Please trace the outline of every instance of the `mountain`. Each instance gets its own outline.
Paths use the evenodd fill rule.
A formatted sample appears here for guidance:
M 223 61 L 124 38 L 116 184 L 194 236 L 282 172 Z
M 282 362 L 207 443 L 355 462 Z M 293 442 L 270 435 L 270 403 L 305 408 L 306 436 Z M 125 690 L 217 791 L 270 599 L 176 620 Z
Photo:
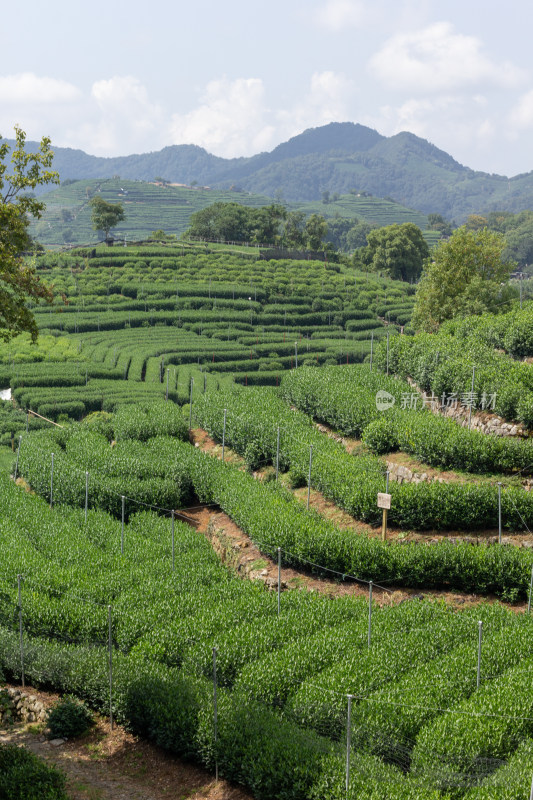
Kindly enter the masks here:
M 98 158 L 77 150 L 55 147 L 54 167 L 59 171 L 61 180 L 107 178 L 119 176 L 123 179 L 151 181 L 157 176 L 174 183 L 189 184 L 194 182 L 219 189 L 239 188 L 254 193 L 296 202 L 307 202 L 319 199 L 324 191 L 341 194 L 365 192 L 380 197 L 393 198 L 396 202 L 424 213 L 437 212 L 460 223 L 469 213 L 486 213 L 492 210 L 506 210 L 514 212 L 533 207 L 533 172 L 511 178 L 472 170 L 460 164 L 445 152 L 412 133 L 404 132 L 388 137 L 362 125 L 345 121 L 307 130 L 268 152 L 245 158 L 223 159 L 195 145 L 173 145 L 156 152 L 113 158 Z

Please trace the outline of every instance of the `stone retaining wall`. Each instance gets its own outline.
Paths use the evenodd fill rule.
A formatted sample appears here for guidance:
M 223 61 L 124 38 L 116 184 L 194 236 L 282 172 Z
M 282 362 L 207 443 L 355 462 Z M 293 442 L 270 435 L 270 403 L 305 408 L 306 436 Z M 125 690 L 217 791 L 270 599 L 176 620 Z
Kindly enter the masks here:
M 44 704 L 34 695 L 28 694 L 20 689 L 10 687 L 0 691 L 6 701 L 5 704 L 0 701 L 0 723 L 8 723 L 17 720 L 30 723 L 44 723 L 47 719 L 47 710 Z
M 487 411 L 473 411 L 471 415 L 470 426 L 472 430 L 476 430 L 484 433 L 499 436 L 507 436 L 528 438 L 533 434 L 520 423 L 508 422 L 494 413 Z M 469 408 L 459 402 L 454 406 L 443 406 L 437 397 L 430 402 L 426 400 L 426 407 L 435 413 L 452 419 L 463 427 L 467 427 L 469 423 Z M 408 377 L 407 382 L 423 397 L 427 397 L 412 379 Z
M 409 483 L 434 482 L 447 483 L 443 478 L 436 476 L 432 476 L 425 472 L 416 472 L 411 470 L 407 467 L 390 461 L 386 461 L 387 468 L 389 472 L 389 479 L 401 483 Z

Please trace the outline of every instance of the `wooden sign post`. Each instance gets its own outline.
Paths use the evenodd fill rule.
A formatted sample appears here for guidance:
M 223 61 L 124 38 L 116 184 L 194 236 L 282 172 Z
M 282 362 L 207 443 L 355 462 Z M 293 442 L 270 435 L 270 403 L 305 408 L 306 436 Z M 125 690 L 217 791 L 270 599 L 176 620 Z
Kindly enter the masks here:
M 387 493 L 378 493 L 377 500 L 377 506 L 383 510 L 382 527 L 382 540 L 385 541 L 387 533 L 387 519 L 388 511 L 391 507 L 391 495 Z

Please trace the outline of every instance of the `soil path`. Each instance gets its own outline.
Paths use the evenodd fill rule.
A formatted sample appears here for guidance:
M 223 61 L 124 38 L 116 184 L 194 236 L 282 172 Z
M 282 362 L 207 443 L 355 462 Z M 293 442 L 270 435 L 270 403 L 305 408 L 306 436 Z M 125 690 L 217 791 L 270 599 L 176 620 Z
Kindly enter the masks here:
M 179 513 L 184 519 L 209 538 L 218 556 L 241 576 L 262 581 L 272 590 L 278 591 L 278 566 L 276 561 L 263 553 L 242 530 L 221 509 L 210 506 L 199 506 L 193 510 Z M 283 566 L 281 570 L 281 590 L 298 588 L 319 592 L 333 597 L 339 595 L 368 596 L 368 585 L 339 577 L 329 580 L 302 569 L 297 570 Z M 471 605 L 498 598 L 489 596 L 442 590 L 421 590 L 390 586 L 385 589 L 374 586 L 373 595 L 374 601 L 382 605 L 398 603 L 417 597 L 438 598 L 453 606 Z M 357 521 L 317 491 L 311 489 L 309 506 L 341 528 L 353 530 L 355 535 L 360 534 L 380 536 L 380 529 Z M 400 541 L 419 541 L 428 545 L 443 539 L 478 541 L 493 538 L 493 532 L 484 532 L 470 536 L 457 532 L 435 533 L 407 532 L 392 528 L 388 533 L 389 539 Z M 198 448 L 214 457 L 221 458 L 222 447 L 203 429 L 192 429 L 191 440 Z M 226 446 L 225 451 L 225 461 L 246 468 L 244 459 Z M 533 546 L 533 538 L 522 534 L 515 537 L 505 537 L 505 542 Z M 307 488 L 294 490 L 293 495 L 302 502 L 307 502 Z M 526 610 L 526 602 L 509 606 L 515 610 Z M 253 474 L 258 479 L 262 479 L 262 471 Z
M 222 780 L 217 783 L 211 774 L 193 765 L 188 764 L 127 732 L 120 726 L 115 726 L 111 732 L 108 720 L 97 717 L 96 724 L 89 734 L 81 738 L 54 745 L 45 737 L 41 726 L 19 723 L 0 729 L 0 742 L 25 746 L 48 763 L 56 766 L 66 774 L 69 797 L 73 800 L 186 800 L 253 800 L 250 795 Z M 49 707 L 58 699 L 58 695 L 42 692 L 28 686 L 25 691 L 34 695 Z

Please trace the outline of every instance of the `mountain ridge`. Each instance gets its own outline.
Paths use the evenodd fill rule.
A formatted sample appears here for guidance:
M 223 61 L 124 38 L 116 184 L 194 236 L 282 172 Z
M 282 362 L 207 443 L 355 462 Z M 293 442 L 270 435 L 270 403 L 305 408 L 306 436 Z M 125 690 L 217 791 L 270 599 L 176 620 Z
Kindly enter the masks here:
M 476 171 L 461 164 L 450 155 L 424 139 L 406 131 L 387 137 L 368 127 L 353 122 L 341 122 L 308 129 L 280 144 L 271 151 L 252 156 L 227 159 L 211 154 L 202 147 L 192 144 L 170 145 L 158 151 L 114 157 L 92 156 L 79 149 L 54 147 L 54 168 L 59 171 L 61 180 L 108 178 L 118 175 L 123 179 L 149 181 L 159 176 L 172 183 L 199 184 L 224 189 L 237 185 L 247 191 L 289 201 L 305 202 L 319 199 L 324 192 L 336 193 L 365 192 L 380 197 L 390 197 L 402 204 L 425 213 L 435 212 L 460 222 L 470 213 L 486 213 L 493 210 L 519 211 L 533 206 L 533 171 L 510 177 Z M 28 142 L 28 150 L 36 148 L 38 143 Z

